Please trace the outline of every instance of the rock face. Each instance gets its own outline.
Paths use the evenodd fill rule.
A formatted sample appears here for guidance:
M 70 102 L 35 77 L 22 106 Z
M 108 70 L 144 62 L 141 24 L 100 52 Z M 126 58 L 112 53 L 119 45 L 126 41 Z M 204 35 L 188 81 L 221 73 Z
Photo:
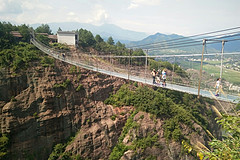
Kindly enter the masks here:
M 125 113 L 121 116 L 118 109 L 114 109 L 110 106 L 102 107 L 100 103 L 99 105 L 91 116 L 90 119 L 86 119 L 81 123 L 83 123 L 82 127 L 72 143 L 66 147 L 66 152 L 69 152 L 74 155 L 81 155 L 81 157 L 85 157 L 86 158 L 88 157 L 92 159 L 107 159 L 110 154 L 112 149 L 116 144 L 121 133 L 122 128 L 124 125 L 126 121 L 129 114 L 128 112 L 133 109 L 130 107 L 126 107 L 121 109 L 121 113 Z M 110 118 L 114 115 L 119 115 L 115 118 Z
M 185 159 L 193 160 L 196 158 L 191 155 L 185 155 L 182 151 L 182 146 L 180 142 L 171 141 L 167 141 L 164 136 L 163 127 L 164 121 L 159 119 L 153 118 L 152 119 L 151 114 L 144 112 L 139 111 L 134 117 L 134 121 L 138 126 L 139 127 L 130 129 L 123 141 L 123 145 L 124 144 L 128 146 L 131 146 L 134 140 L 144 139 L 150 135 L 153 136 L 153 135 L 157 136 L 157 139 L 155 143 L 145 148 L 144 149 L 140 147 L 135 150 L 137 151 L 127 150 L 121 158 L 121 160 L 141 159 L 145 159 L 149 158 L 161 160 L 173 160 L 180 159 L 184 160 Z M 192 134 L 192 129 L 188 128 L 188 127 L 183 125 L 182 127 L 184 131 L 184 135 L 188 136 L 186 137 L 192 142 L 198 141 L 204 144 L 205 143 L 204 136 L 205 135 L 199 135 L 196 137 L 193 132 Z M 197 125 L 193 127 L 198 127 L 202 128 L 201 127 Z M 203 133 L 203 130 L 200 130 L 200 133 Z
M 10 150 L 12 159 L 25 159 L 31 157 L 35 159 L 47 159 L 52 150 L 53 146 L 58 143 L 66 142 L 67 139 L 79 131 L 79 137 L 83 136 L 85 141 L 80 143 L 83 146 L 76 149 L 76 153 L 83 153 L 83 155 L 94 157 L 105 157 L 111 153 L 110 148 L 116 143 L 122 127 L 127 119 L 128 113 L 112 121 L 111 117 L 119 112 L 111 106 L 106 105 L 101 101 L 108 97 L 110 92 L 117 90 L 125 81 L 123 80 L 81 69 L 56 61 L 55 67 L 50 67 L 44 68 L 37 65 L 21 74 L 22 76 L 11 77 L 5 73 L 5 80 L 2 76 L 0 81 L 1 95 L 1 133 L 10 135 Z M 126 108 L 124 112 L 128 112 L 132 108 Z M 12 95 L 16 96 L 10 101 Z
M 47 159 L 52 151 L 54 146 L 59 143 L 65 143 L 71 136 L 75 135 L 74 140 L 66 146 L 65 151 L 74 155 L 79 155 L 84 158 L 93 159 L 108 159 L 113 149 L 118 142 L 119 138 L 127 120 L 134 108 L 130 107 L 115 108 L 110 105 L 105 105 L 103 102 L 110 94 L 116 92 L 126 81 L 121 79 L 78 68 L 56 60 L 54 67 L 42 67 L 37 64 L 20 75 L 10 76 L 8 72 L 1 72 L 0 85 L 0 123 L 1 133 L 8 134 L 10 138 L 10 149 L 11 159 L 34 159 L 43 160 Z M 197 158 L 190 155 L 186 155 L 182 153 L 182 146 L 180 142 L 168 141 L 164 138 L 164 134 L 163 127 L 164 121 L 156 118 L 152 118 L 151 115 L 145 112 L 138 112 L 133 119 L 138 127 L 130 129 L 128 133 L 123 140 L 123 144 L 130 147 L 135 139 L 143 139 L 149 136 L 157 135 L 157 142 L 143 149 L 127 149 L 121 158 L 122 160 L 135 159 L 161 159 L 165 160 L 186 159 L 192 159 Z M 205 144 L 208 137 L 203 129 L 199 125 L 194 124 L 192 129 L 182 124 L 181 128 L 185 137 L 194 145 L 198 141 Z M 214 129 L 215 125 L 209 127 Z M 218 134 L 217 129 L 215 135 Z M 192 130 L 198 131 L 197 133 Z

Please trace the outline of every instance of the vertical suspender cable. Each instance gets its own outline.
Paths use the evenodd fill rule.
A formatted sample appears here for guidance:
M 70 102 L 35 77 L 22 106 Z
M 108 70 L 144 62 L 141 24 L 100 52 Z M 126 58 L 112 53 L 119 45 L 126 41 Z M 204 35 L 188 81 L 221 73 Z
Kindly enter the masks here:
M 201 84 L 202 72 L 203 58 L 203 56 L 205 48 L 206 43 L 206 39 L 203 39 L 203 46 L 202 51 L 201 64 L 200 68 L 199 79 L 198 92 L 198 98 L 200 98 L 200 88 Z
M 222 67 L 223 62 L 223 58 L 224 46 L 225 42 L 226 41 L 222 40 L 222 50 L 221 59 L 221 63 L 220 74 L 220 78 L 222 78 L 222 74 L 223 66 Z

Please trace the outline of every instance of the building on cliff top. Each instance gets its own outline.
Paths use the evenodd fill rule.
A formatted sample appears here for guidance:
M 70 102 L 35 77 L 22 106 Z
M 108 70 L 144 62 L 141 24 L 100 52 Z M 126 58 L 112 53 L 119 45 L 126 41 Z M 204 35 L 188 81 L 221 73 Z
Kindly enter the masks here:
M 77 32 L 63 31 L 58 31 L 57 34 L 57 39 L 58 43 L 66 43 L 68 45 L 72 45 L 76 47 L 78 47 L 78 45 L 79 37 Z

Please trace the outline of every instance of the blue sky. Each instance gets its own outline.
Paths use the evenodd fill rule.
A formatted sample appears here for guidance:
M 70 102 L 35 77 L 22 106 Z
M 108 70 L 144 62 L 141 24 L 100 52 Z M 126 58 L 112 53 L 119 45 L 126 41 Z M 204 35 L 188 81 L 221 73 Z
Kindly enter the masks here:
M 117 25 L 122 28 L 136 31 L 145 32 L 149 34 L 153 34 L 158 32 L 168 34 L 190 35 L 240 26 L 240 0 L 0 0 L 0 21 L 5 21 L 20 24 L 48 23 L 53 22 L 71 22 L 90 23 L 96 25 L 100 25 L 104 23 L 109 23 Z

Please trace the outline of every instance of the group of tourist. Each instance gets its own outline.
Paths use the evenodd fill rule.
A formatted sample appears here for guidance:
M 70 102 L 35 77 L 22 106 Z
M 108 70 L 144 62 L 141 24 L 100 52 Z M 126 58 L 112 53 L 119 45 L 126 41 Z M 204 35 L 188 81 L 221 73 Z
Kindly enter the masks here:
M 161 70 L 158 69 L 157 72 L 154 68 L 151 73 L 153 80 L 153 84 L 161 84 L 161 79 L 162 81 L 162 86 L 165 87 L 166 85 L 166 76 L 167 74 L 166 69 L 163 69 L 162 73 Z M 221 78 L 218 78 L 214 87 L 215 88 L 216 88 L 215 96 L 219 96 L 219 93 L 222 88 L 221 83 Z
M 162 82 L 162 86 L 166 86 L 166 76 L 167 74 L 166 69 L 163 69 L 162 73 L 161 70 L 158 69 L 157 72 L 154 68 L 151 73 L 153 78 L 153 84 L 161 84 L 161 80 Z

